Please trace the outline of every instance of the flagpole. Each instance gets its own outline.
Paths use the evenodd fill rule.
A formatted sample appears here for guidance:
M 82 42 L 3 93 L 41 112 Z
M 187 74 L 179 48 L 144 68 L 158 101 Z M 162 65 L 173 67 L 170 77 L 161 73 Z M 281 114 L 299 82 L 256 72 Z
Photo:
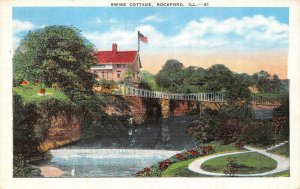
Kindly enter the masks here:
M 140 34 L 140 31 L 138 31 L 138 53 L 140 49 L 140 42 L 139 38 Z

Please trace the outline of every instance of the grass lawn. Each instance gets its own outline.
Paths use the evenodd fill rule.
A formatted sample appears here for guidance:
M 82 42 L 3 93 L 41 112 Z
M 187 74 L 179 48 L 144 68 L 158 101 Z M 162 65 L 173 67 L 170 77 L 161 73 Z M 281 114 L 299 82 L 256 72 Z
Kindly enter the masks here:
M 192 162 L 197 159 L 201 158 L 203 157 L 197 157 L 199 158 L 195 158 L 173 164 L 169 167 L 162 173 L 162 177 L 209 177 L 209 176 L 196 173 L 193 172 L 188 169 L 188 165 Z M 202 144 L 205 145 L 210 145 L 212 146 L 214 150 L 214 154 L 219 153 L 226 153 L 236 151 L 238 151 L 235 146 L 233 142 L 233 144 L 223 145 L 218 142 L 210 142 L 212 143 Z
M 209 145 L 213 147 L 214 153 L 225 153 L 237 151 L 246 151 L 244 150 L 239 150 L 236 148 L 234 143 L 230 144 L 224 145 L 219 142 L 214 141 L 206 144 L 202 144 L 205 145 Z
M 266 177 L 289 177 L 290 175 L 290 170 L 286 170 L 288 171 L 285 171 L 273 174 L 265 176 Z
M 267 152 L 268 152 L 284 156 L 285 157 L 289 157 L 289 143 L 287 143 L 279 147 L 272 150 L 268 150 Z
M 194 177 L 205 176 L 197 173 L 195 173 L 193 172 L 188 169 L 188 165 L 196 159 L 198 158 L 193 158 L 188 160 L 176 163 L 173 164 L 169 167 L 162 173 L 162 177 Z
M 235 173 L 240 174 L 261 173 L 275 169 L 277 165 L 277 162 L 271 158 L 268 157 L 264 155 L 254 152 L 248 152 L 250 153 L 232 155 L 221 157 L 211 159 L 203 163 L 201 166 L 202 169 L 208 171 L 212 172 L 223 173 L 223 171 L 226 166 L 227 162 L 227 158 L 232 158 L 237 160 L 238 166 L 238 167 Z
M 283 97 L 284 95 L 284 93 L 274 94 L 276 93 L 257 93 L 255 94 L 269 99 L 278 99 Z M 253 93 L 250 94 L 253 96 Z
M 24 85 L 18 86 L 13 88 L 13 91 L 20 95 L 23 99 L 25 103 L 31 102 L 34 101 L 42 100 L 46 98 L 54 98 L 64 100 L 68 100 L 68 98 L 63 92 L 57 91 L 56 91 L 52 88 L 45 88 L 46 94 L 45 96 L 39 96 L 38 94 L 41 87 L 37 85 L 33 84 L 29 84 L 29 85 L 22 86 Z

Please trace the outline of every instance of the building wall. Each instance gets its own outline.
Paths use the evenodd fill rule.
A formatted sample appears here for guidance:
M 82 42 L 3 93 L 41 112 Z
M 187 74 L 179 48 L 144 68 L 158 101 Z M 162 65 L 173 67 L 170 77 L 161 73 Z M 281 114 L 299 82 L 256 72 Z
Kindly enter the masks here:
M 112 67 L 112 69 L 106 69 L 105 67 L 100 69 L 95 69 L 96 66 L 92 68 L 92 73 L 98 74 L 97 75 L 97 79 L 100 79 L 113 80 L 117 82 L 124 80 L 127 70 L 130 70 L 132 75 L 131 76 L 135 79 L 133 80 L 137 82 L 138 80 L 139 69 L 137 69 L 135 64 L 113 64 Z M 107 65 L 106 67 L 108 67 Z M 111 67 L 111 64 L 110 65 Z

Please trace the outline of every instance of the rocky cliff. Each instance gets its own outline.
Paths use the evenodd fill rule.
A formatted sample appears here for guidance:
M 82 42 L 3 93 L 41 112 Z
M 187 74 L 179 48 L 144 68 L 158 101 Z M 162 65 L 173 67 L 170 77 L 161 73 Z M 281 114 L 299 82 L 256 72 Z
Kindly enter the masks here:
M 80 124 L 76 116 L 59 115 L 61 116 L 52 117 L 51 120 L 51 125 L 49 129 L 47 130 L 45 138 L 43 142 L 40 146 L 41 150 L 46 151 L 53 148 L 62 146 L 79 140 L 81 135 L 80 128 Z
M 100 140 L 104 141 L 109 139 L 111 143 L 118 143 L 128 137 L 128 133 L 130 129 L 130 119 L 132 122 L 132 126 L 136 128 L 143 125 L 146 129 L 145 132 L 153 132 L 160 133 L 160 131 L 156 131 L 161 125 L 157 122 L 163 118 L 166 119 L 172 117 L 179 117 L 189 115 L 199 115 L 199 111 L 208 108 L 214 109 L 218 106 L 210 103 L 202 103 L 191 101 L 175 101 L 164 99 L 152 99 L 128 96 L 124 97 L 116 96 L 106 96 L 105 99 L 106 106 L 104 111 L 110 118 L 99 125 L 103 126 L 95 126 L 91 127 L 89 133 L 85 133 L 85 136 L 83 140 L 87 140 L 91 139 L 91 141 Z M 41 150 L 46 150 L 62 146 L 77 141 L 81 139 L 81 132 L 80 123 L 76 116 L 65 115 L 61 115 L 52 118 L 51 125 L 47 131 L 43 142 L 40 146 Z M 171 130 L 176 130 L 174 126 L 170 126 Z M 178 124 L 176 123 L 177 127 L 184 123 Z M 158 134 L 155 134 L 155 138 L 157 138 Z M 184 132 L 182 129 L 180 132 Z M 144 136 L 142 133 L 140 136 Z

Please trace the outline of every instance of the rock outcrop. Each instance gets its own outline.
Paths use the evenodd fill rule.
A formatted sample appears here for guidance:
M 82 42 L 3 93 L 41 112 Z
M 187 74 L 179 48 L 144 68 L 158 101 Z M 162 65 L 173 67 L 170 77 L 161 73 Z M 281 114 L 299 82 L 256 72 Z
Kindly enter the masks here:
M 75 115 L 69 116 L 65 115 L 61 115 L 56 117 L 52 117 L 51 125 L 46 134 L 45 139 L 41 145 L 40 146 L 41 150 L 46 151 L 53 148 L 62 146 L 79 140 L 81 135 L 80 128 L 80 124 L 78 120 Z

